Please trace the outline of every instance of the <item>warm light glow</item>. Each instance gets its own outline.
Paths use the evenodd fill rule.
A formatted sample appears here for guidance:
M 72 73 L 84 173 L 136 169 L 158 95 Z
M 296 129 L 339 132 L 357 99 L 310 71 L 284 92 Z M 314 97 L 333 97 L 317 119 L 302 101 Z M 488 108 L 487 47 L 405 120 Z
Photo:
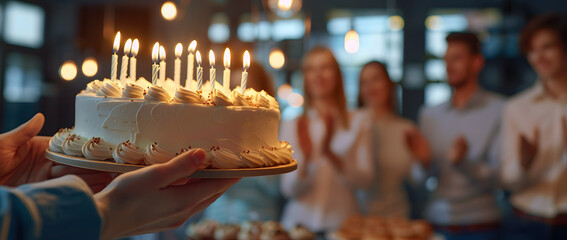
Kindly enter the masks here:
M 183 44 L 179 43 L 176 45 L 175 52 L 175 56 L 176 58 L 180 58 L 182 54 L 182 45 Z
M 281 99 L 288 99 L 289 95 L 293 92 L 292 89 L 292 87 L 288 84 L 284 84 L 280 86 L 277 91 L 278 97 Z
M 153 47 L 152 52 L 152 60 L 154 63 L 158 61 L 159 59 L 159 47 L 160 47 L 158 42 L 156 42 Z
M 69 61 L 65 61 L 60 68 L 60 75 L 64 80 L 69 81 L 74 80 L 77 75 L 77 67 L 74 61 L 68 60 Z
M 303 106 L 304 100 L 303 96 L 302 95 L 298 93 L 293 92 L 291 93 L 290 93 L 287 99 L 288 102 L 291 107 L 298 108 Z
M 293 4 L 293 0 L 278 0 L 278 1 L 277 5 L 279 9 L 283 11 L 286 11 L 290 10 Z
M 132 46 L 132 48 L 131 52 L 133 57 L 136 57 L 138 53 L 139 49 L 139 43 L 138 39 L 134 39 Z
M 197 43 L 194 39 L 190 44 L 188 48 L 188 51 L 191 53 L 195 52 L 197 44 Z
M 277 69 L 281 69 L 285 64 L 285 56 L 282 50 L 278 48 L 273 48 L 269 55 L 269 63 L 272 68 Z
M 389 28 L 393 31 L 399 31 L 403 29 L 405 25 L 404 21 L 402 17 L 397 15 L 393 15 L 395 16 L 390 16 L 388 19 L 388 24 Z
M 215 56 L 213 51 L 211 49 L 209 52 L 209 62 L 211 67 L 213 67 L 215 64 Z
M 229 68 L 230 68 L 231 59 L 229 58 L 231 57 L 229 48 L 226 48 L 224 52 L 224 57 L 223 59 L 224 67 L 228 69 Z
M 87 77 L 92 77 L 97 74 L 98 69 L 98 65 L 96 61 L 93 57 L 89 57 L 85 59 L 82 65 L 82 70 L 83 74 Z
M 170 21 L 176 18 L 177 12 L 176 5 L 172 2 L 168 1 L 163 4 L 161 10 L 162 15 L 164 18 L 165 19 L 169 21 Z
M 201 56 L 199 51 L 196 51 L 196 59 L 198 66 L 200 66 L 202 62 Z
M 131 51 L 132 45 L 132 41 L 131 39 L 127 39 L 126 43 L 125 44 L 124 50 L 124 54 L 129 56 Z
M 348 53 L 352 54 L 358 52 L 359 48 L 359 37 L 357 32 L 353 30 L 350 30 L 345 36 L 345 51 Z
M 119 48 L 121 34 L 118 31 L 114 40 L 113 49 L 113 53 L 114 53 L 118 52 Z
M 439 16 L 433 15 L 428 17 L 427 16 L 425 23 L 426 28 L 427 28 L 430 30 L 439 30 L 442 24 L 442 18 Z
M 161 61 L 165 61 L 166 59 L 166 53 L 164 47 L 160 45 L 159 48 L 159 60 Z
M 250 66 L 250 62 L 251 60 L 249 52 L 246 50 L 244 54 L 243 61 L 243 68 L 246 70 L 248 70 Z

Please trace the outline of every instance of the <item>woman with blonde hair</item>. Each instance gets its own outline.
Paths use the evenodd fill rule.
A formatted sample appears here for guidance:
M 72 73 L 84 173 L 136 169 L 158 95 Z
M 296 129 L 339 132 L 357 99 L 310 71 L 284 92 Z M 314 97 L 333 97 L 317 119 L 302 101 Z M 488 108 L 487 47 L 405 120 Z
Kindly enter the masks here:
M 322 233 L 326 231 L 337 229 L 346 217 L 358 213 L 359 209 L 355 195 L 355 190 L 369 187 L 373 177 L 373 165 L 370 157 L 367 124 L 363 122 L 363 118 L 349 113 L 346 108 L 346 103 L 341 72 L 338 63 L 329 49 L 322 47 L 316 47 L 307 53 L 303 60 L 302 68 L 304 79 L 305 103 L 303 115 L 291 121 L 282 123 L 280 136 L 294 146 L 294 158 L 300 163 L 297 171 L 283 175 L 281 181 L 282 194 L 290 199 L 284 210 L 282 221 L 285 227 L 291 227 L 300 224 L 315 232 Z
M 410 210 L 407 195 L 404 188 L 404 182 L 410 180 L 412 164 L 418 162 L 427 166 L 431 156 L 429 145 L 424 137 L 410 120 L 403 118 L 396 114 L 395 85 L 390 79 L 385 66 L 381 62 L 373 61 L 364 65 L 360 73 L 359 98 L 359 107 L 362 109 L 357 112 L 365 117 L 371 122 L 371 134 L 372 158 L 376 167 L 375 171 L 377 176 L 370 189 L 362 192 L 362 204 L 366 214 L 384 217 L 399 217 L 408 218 Z

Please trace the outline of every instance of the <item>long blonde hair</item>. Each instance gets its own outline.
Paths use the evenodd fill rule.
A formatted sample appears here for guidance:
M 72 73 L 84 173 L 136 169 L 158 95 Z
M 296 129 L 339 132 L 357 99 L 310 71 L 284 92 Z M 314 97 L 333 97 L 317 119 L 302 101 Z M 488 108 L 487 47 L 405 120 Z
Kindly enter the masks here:
M 348 114 L 346 104 L 346 99 L 344 91 L 343 81 L 343 77 L 338 63 L 332 52 L 326 47 L 320 46 L 316 46 L 309 51 L 303 58 L 302 63 L 302 70 L 305 76 L 307 64 L 307 60 L 312 56 L 318 54 L 325 54 L 331 60 L 337 83 L 335 88 L 333 92 L 335 103 L 339 111 L 341 121 L 344 127 L 348 128 L 349 124 Z M 311 107 L 312 97 L 309 90 L 305 80 L 304 81 L 304 92 L 305 90 L 304 110 L 303 114 L 305 117 L 310 107 Z

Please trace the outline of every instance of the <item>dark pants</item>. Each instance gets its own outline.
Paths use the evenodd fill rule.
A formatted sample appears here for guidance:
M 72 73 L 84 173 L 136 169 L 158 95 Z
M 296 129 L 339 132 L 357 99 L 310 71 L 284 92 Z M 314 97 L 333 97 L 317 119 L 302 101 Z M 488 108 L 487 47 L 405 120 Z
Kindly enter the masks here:
M 503 239 L 508 240 L 567 240 L 567 225 L 551 225 L 544 222 L 531 219 L 525 217 L 518 214 L 515 214 L 507 220 L 503 230 Z

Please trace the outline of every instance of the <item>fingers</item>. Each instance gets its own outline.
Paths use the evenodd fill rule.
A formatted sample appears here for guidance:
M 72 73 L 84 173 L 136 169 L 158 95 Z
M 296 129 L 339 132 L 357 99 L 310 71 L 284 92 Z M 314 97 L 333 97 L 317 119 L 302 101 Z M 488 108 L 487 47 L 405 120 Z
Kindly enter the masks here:
M 55 178 L 70 174 L 79 175 L 93 174 L 102 173 L 99 171 L 81 168 L 78 168 L 70 166 L 57 164 L 51 168 L 50 176 L 51 178 Z
M 223 193 L 219 193 L 199 203 L 194 206 L 187 206 L 187 209 L 173 216 L 163 218 L 151 223 L 137 228 L 125 234 L 120 237 L 125 237 L 135 235 L 163 231 L 180 227 L 188 218 L 199 212 L 203 210 L 219 198 Z
M 180 179 L 188 177 L 198 170 L 205 158 L 205 152 L 201 149 L 196 149 L 182 154 L 163 164 L 152 165 L 141 170 L 147 170 L 142 174 L 137 174 L 138 181 L 142 186 L 147 183 L 147 186 L 156 186 L 159 188 L 163 188 L 168 186 Z
M 170 199 L 178 204 L 186 204 L 192 202 L 194 205 L 216 194 L 222 193 L 224 192 L 233 185 L 241 179 L 218 179 L 201 179 L 200 181 L 194 182 L 181 186 L 172 186 L 169 188 L 164 190 L 162 194 L 166 195 Z
M 27 122 L 21 125 L 17 128 L 9 132 L 5 133 L 6 139 L 10 140 L 5 143 L 12 147 L 19 147 L 32 138 L 37 135 L 43 126 L 45 119 L 42 113 L 37 113 L 34 117 Z

